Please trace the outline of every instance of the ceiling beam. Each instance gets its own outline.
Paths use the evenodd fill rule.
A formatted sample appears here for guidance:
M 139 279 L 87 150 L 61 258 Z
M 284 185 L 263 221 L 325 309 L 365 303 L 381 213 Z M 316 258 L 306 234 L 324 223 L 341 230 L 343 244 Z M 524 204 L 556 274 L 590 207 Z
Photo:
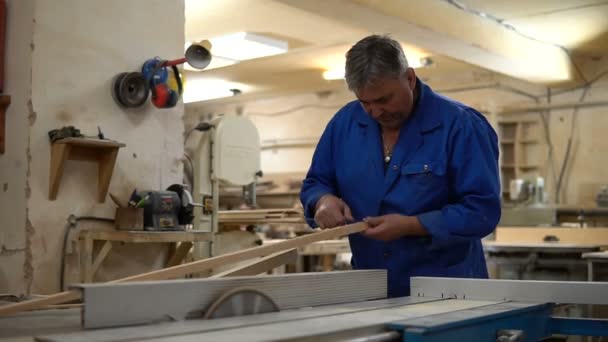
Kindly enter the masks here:
M 575 79 L 571 61 L 567 53 L 560 47 L 528 38 L 491 20 L 459 9 L 444 1 L 416 1 L 384 0 L 380 1 L 370 0 L 276 0 L 276 1 L 355 27 L 374 33 L 389 33 L 395 38 L 405 43 L 411 44 L 438 54 L 445 55 L 496 72 L 535 83 L 551 85 L 569 83 Z

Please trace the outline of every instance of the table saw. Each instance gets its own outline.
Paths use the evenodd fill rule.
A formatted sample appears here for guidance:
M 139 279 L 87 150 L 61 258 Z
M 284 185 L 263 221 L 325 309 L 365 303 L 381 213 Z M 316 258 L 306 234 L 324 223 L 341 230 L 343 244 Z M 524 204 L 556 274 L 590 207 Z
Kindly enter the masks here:
M 27 312 L 0 319 L 0 340 L 45 341 L 265 341 L 273 340 L 432 341 L 535 341 L 553 334 L 594 336 L 608 336 L 608 320 L 553 317 L 554 308 L 561 304 L 608 304 L 608 283 L 532 281 L 412 277 L 411 297 L 386 298 L 386 270 L 363 270 L 356 271 L 308 273 L 265 276 L 138 282 L 119 284 L 87 284 L 76 287 L 82 292 L 83 309 L 46 310 Z M 212 316 L 224 318 L 203 319 Z

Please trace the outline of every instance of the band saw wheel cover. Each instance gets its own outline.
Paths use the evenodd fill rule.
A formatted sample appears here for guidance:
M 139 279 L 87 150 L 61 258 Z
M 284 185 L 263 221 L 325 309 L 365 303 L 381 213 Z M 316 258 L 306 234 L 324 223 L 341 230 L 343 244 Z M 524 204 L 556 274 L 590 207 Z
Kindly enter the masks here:
M 117 75 L 114 81 L 113 94 L 118 103 L 123 106 L 129 108 L 139 107 L 144 104 L 148 97 L 149 91 L 149 87 L 141 72 L 124 72 Z
M 206 319 L 210 319 L 249 315 L 256 314 L 274 312 L 280 311 L 278 305 L 265 293 L 259 290 L 251 288 L 235 288 L 224 293 L 214 302 L 209 307 L 202 318 Z

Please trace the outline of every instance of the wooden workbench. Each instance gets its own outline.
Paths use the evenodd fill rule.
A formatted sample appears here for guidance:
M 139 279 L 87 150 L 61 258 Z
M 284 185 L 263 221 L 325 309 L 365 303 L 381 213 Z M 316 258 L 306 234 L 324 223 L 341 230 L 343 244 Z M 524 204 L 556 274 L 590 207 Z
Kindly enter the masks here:
M 195 231 L 178 231 L 164 232 L 142 231 L 94 230 L 82 230 L 79 235 L 80 251 L 80 274 L 81 282 L 86 283 L 92 282 L 95 274 L 110 251 L 114 243 L 179 243 L 179 245 L 167 262 L 167 266 L 172 266 L 180 264 L 192 247 L 194 242 L 203 241 L 211 241 L 213 235 L 209 232 Z M 97 254 L 93 256 L 93 247 L 96 240 L 104 243 Z
M 595 263 L 599 263 L 608 264 L 608 251 L 604 251 L 602 252 L 596 252 L 584 253 L 582 256 L 583 259 L 586 260 L 588 269 L 588 281 L 594 281 Z

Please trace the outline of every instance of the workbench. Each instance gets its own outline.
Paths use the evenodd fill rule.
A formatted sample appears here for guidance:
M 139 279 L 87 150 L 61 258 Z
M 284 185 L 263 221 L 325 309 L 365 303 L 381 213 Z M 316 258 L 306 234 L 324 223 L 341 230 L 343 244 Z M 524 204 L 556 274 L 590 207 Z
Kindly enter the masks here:
M 588 269 L 588 281 L 594 281 L 595 275 L 595 269 L 594 264 L 608 264 L 608 251 L 601 252 L 594 252 L 584 253 L 582 256 L 583 259 L 586 260 Z
M 581 258 L 584 253 L 597 252 L 603 246 L 595 244 L 544 243 L 516 243 L 506 242 L 484 241 L 483 244 L 488 264 L 496 266 L 495 278 L 518 279 L 530 279 L 531 274 L 539 274 L 537 269 L 542 269 L 554 272 L 566 270 L 568 273 L 567 280 L 582 280 L 587 279 L 588 275 L 579 273 L 586 271 L 586 264 Z M 515 271 L 515 276 L 507 273 L 501 269 L 511 266 Z
M 89 283 L 93 281 L 93 278 L 115 243 L 153 243 L 180 244 L 175 249 L 167 262 L 167 267 L 180 264 L 192 247 L 194 242 L 205 241 L 211 241 L 213 235 L 209 232 L 197 231 L 164 231 L 160 232 L 150 231 L 130 231 L 108 230 L 83 230 L 79 233 L 80 253 L 80 278 L 82 283 Z M 101 249 L 94 255 L 94 246 L 95 240 L 103 243 Z
M 503 206 L 501 218 L 499 224 L 501 226 L 522 226 L 526 227 L 535 226 L 559 226 L 563 224 L 575 224 L 581 227 L 604 227 L 608 226 L 608 207 L 587 206 L 565 205 L 543 205 L 541 206 Z
M 490 260 L 500 263 L 518 263 L 524 268 L 534 263 L 544 266 L 548 264 L 551 266 L 562 266 L 571 267 L 584 266 L 584 262 L 579 259 L 585 253 L 598 252 L 603 245 L 591 244 L 543 243 L 508 243 L 492 241 L 483 241 L 483 248 Z M 296 267 L 296 272 L 301 272 L 303 269 L 301 260 L 303 256 L 320 256 L 322 261 L 323 271 L 330 271 L 335 255 L 342 253 L 351 253 L 350 247 L 347 239 L 314 242 L 298 249 L 298 263 Z M 275 239 L 271 240 L 265 240 L 263 244 L 272 244 L 284 241 L 280 239 Z M 547 260 L 545 256 L 556 257 L 554 260 Z M 501 278 L 498 273 L 497 278 Z

